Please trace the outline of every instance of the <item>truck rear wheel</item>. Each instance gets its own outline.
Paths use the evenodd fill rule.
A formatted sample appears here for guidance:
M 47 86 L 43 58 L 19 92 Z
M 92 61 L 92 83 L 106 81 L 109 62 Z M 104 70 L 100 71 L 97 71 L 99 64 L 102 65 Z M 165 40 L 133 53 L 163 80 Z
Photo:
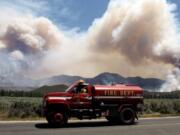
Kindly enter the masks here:
M 66 125 L 68 120 L 68 118 L 66 114 L 61 112 L 53 112 L 49 114 L 46 118 L 49 124 L 53 126 L 61 126 L 59 127 Z
M 120 121 L 124 124 L 129 125 L 134 123 L 135 121 L 135 111 L 133 109 L 129 108 L 123 108 L 120 112 Z

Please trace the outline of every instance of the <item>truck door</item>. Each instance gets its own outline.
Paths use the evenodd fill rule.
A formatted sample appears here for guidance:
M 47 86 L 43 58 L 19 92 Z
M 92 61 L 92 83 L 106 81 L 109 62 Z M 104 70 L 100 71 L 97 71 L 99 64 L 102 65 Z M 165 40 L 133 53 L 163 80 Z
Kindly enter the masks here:
M 91 108 L 92 98 L 92 94 L 91 96 L 90 89 L 89 91 L 87 86 L 85 86 L 81 88 L 77 90 L 77 91 L 72 98 L 72 108 L 81 109 L 86 109 Z

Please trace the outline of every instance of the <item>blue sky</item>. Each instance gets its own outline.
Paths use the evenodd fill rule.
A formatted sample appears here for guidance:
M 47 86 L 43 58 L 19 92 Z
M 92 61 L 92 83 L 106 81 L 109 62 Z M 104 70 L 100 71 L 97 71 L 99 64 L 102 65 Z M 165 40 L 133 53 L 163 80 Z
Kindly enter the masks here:
M 58 26 L 62 26 L 69 29 L 74 28 L 79 28 L 80 31 L 84 31 L 87 30 L 95 18 L 101 17 L 105 11 L 108 5 L 109 1 L 110 0 L 1 0 L 0 3 L 1 7 L 6 6 L 7 8 L 10 4 L 11 7 L 21 11 L 22 12 L 27 11 L 32 12 L 37 16 L 44 16 L 50 19 L 54 23 Z M 180 20 L 180 1 L 178 0 L 167 0 L 170 2 L 174 2 L 177 6 L 177 12 L 178 20 Z
M 50 6 L 55 10 L 48 13 L 47 16 L 57 24 L 58 23 L 68 27 L 78 27 L 82 30 L 86 30 L 90 25 L 93 21 L 95 17 L 96 18 L 100 17 L 104 13 L 106 9 L 108 4 L 108 0 L 69 0 L 61 0 L 64 2 L 61 2 L 57 0 L 52 0 L 54 1 L 50 3 Z
M 34 14 L 37 16 L 43 16 L 50 19 L 54 23 L 57 25 L 60 25 L 66 28 L 72 28 L 76 27 L 80 28 L 81 31 L 87 30 L 95 18 L 101 17 L 105 11 L 108 5 L 109 1 L 110 0 L 0 0 L 0 5 L 1 9 L 5 7 L 8 8 L 8 7 L 17 10 L 15 11 L 26 12 L 30 12 L 30 14 Z
M 180 20 L 180 1 L 178 0 L 167 0 L 169 1 L 176 4 L 177 8 L 176 13 L 178 17 L 178 20 Z

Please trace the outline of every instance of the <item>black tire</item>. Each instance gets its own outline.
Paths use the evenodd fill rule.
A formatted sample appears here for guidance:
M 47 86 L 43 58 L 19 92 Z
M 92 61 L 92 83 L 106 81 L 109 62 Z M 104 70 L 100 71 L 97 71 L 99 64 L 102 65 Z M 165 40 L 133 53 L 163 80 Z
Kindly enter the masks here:
M 64 113 L 60 112 L 53 112 L 49 113 L 46 117 L 46 121 L 47 120 L 49 125 L 59 127 L 65 126 L 66 125 L 68 120 L 68 116 Z
M 131 108 L 126 108 L 128 107 L 124 108 L 120 111 L 120 121 L 124 124 L 129 125 L 134 124 L 135 120 L 135 111 Z

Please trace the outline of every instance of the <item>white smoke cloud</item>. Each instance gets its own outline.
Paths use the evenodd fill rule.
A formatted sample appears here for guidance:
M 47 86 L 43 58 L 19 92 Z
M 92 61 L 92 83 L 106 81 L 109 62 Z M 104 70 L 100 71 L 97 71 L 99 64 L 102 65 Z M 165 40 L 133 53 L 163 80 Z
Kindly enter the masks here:
M 8 70 L 7 73 L 11 72 L 11 74 L 23 73 L 23 75 L 26 71 L 31 70 L 36 67 L 36 66 L 40 61 L 44 59 L 45 55 L 47 55 L 48 51 L 58 49 L 62 39 L 63 39 L 63 35 L 57 27 L 49 20 L 47 18 L 41 17 L 38 18 L 30 16 L 26 17 L 24 16 L 16 15 L 16 16 L 9 19 L 6 16 L 2 22 L 0 22 L 0 26 L 2 26 L 0 30 L 0 56 L 4 58 L 0 62 L 4 63 L 4 61 L 9 61 L 7 62 L 11 64 L 6 64 L 0 66 L 1 70 L 5 73 L 4 70 Z M 12 66 L 11 63 L 15 63 L 16 66 Z M 6 66 L 11 67 L 11 71 L 8 67 Z
M 168 51 L 170 57 L 173 57 L 170 53 L 174 50 L 170 50 L 179 47 L 179 44 L 174 44 L 179 38 L 179 34 L 177 39 L 177 34 L 176 29 L 177 29 L 173 12 L 176 6 L 173 4 L 169 4 L 164 0 L 138 0 L 140 1 L 127 0 L 126 2 L 115 0 L 110 2 L 107 10 L 103 16 L 103 17 L 95 21 L 89 30 L 90 40 L 93 48 L 97 51 L 114 53 L 115 52 L 121 53 L 121 54 L 126 56 L 129 60 L 135 64 L 139 63 L 147 59 L 152 59 L 156 60 L 160 59 L 166 61 L 167 59 L 163 57 L 168 55 L 167 52 Z M 173 47 L 169 47 L 171 43 Z M 168 50 L 164 52 L 165 48 Z M 156 53 L 154 52 L 156 49 Z
M 179 42 L 180 40 L 180 36 L 178 32 L 178 28 L 175 11 L 177 5 L 168 3 L 166 0 L 140 0 L 136 1 L 132 0 L 123 1 L 119 0 L 112 0 L 109 4 L 108 8 L 105 13 L 102 17 L 94 21 L 93 25 L 89 29 L 89 41 L 91 44 L 90 48 L 98 53 L 108 53 L 110 57 L 116 53 L 126 58 L 126 62 L 130 62 L 130 65 L 138 71 L 137 66 L 145 64 L 144 68 L 150 68 L 152 63 L 149 63 L 149 61 L 157 63 L 161 63 L 161 66 L 167 65 L 169 64 L 176 68 L 179 67 L 180 53 L 180 46 Z M 171 80 L 174 85 L 173 91 L 178 88 L 178 84 L 172 81 L 176 80 L 178 83 L 179 81 L 176 74 L 171 74 L 175 72 L 171 72 L 167 75 L 175 78 Z M 166 85 L 166 90 L 173 90 L 167 86 L 170 85 Z M 157 70 L 156 75 L 159 71 L 157 66 Z M 167 79 L 167 83 L 169 83 L 169 79 Z M 154 67 L 156 65 L 153 63 Z
M 169 92 L 173 91 L 180 90 L 180 69 L 178 68 L 176 68 L 171 71 L 170 72 L 167 76 L 166 81 L 166 83 L 162 85 L 161 90 L 160 88 L 160 92 Z
M 8 24 L 5 28 L 4 32 L 1 36 L 0 38 L 1 42 L 5 45 L 5 49 L 9 52 L 19 49 L 22 53 L 31 54 L 42 52 L 55 47 L 60 44 L 60 43 L 62 36 L 61 34 L 56 27 L 48 19 L 41 17 L 39 18 L 16 18 L 13 20 L 12 21 L 13 23 Z
M 98 73 L 106 71 L 119 73 L 126 76 L 162 77 L 163 78 L 168 71 L 171 70 L 167 77 L 167 83 L 163 85 L 161 91 L 166 91 L 179 89 L 179 85 L 180 49 L 180 36 L 178 30 L 178 22 L 176 18 L 176 5 L 168 2 L 167 0 L 111 0 L 105 13 L 99 18 L 95 19 L 92 24 L 86 32 L 81 33 L 74 30 L 65 30 L 57 27 L 48 19 L 44 17 L 37 17 L 33 14 L 28 13 L 22 14 L 17 11 L 15 12 L 9 9 L 3 10 L 7 14 L 2 13 L 0 20 L 0 62 L 4 64 L 0 64 L 0 74 L 19 73 L 24 74 L 31 77 L 40 78 L 53 75 L 62 74 L 68 74 L 90 76 L 96 75 Z M 9 13 L 15 15 L 11 17 L 7 17 Z
M 16 50 L 14 51 L 10 54 L 11 57 L 17 60 L 23 60 L 24 58 L 24 56 L 21 51 Z

